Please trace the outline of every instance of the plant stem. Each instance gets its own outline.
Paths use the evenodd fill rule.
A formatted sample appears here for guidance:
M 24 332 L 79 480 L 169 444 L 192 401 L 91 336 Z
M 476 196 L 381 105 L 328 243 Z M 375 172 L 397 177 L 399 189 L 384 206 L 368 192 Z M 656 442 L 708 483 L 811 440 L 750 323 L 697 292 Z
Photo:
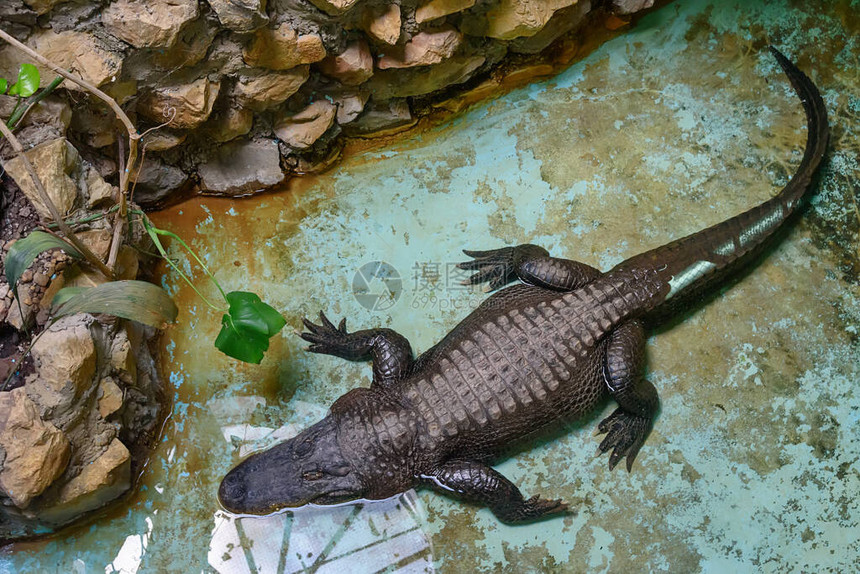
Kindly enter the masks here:
M 67 225 L 73 226 L 98 220 L 103 218 L 119 209 L 119 205 L 115 205 L 101 213 L 95 214 L 79 219 L 65 221 Z M 54 229 L 59 227 L 57 223 L 53 222 L 45 224 L 45 227 L 49 229 Z
M 62 76 L 57 76 L 50 84 L 29 99 L 26 107 L 20 110 L 16 106 L 6 125 L 13 130 L 16 126 L 26 115 L 32 108 L 56 89 L 61 84 L 64 79 Z
M 50 325 L 48 325 L 32 339 L 27 349 L 21 356 L 19 364 L 19 368 L 11 370 L 3 384 L 0 388 L 0 392 L 6 391 L 5 390 L 12 379 L 23 363 L 23 361 L 30 353 L 32 349 L 41 336 L 47 331 Z
M 24 153 L 23 147 L 4 122 L 0 121 L 0 131 L 7 139 L 24 165 L 41 199 L 51 214 L 65 238 L 77 248 L 86 259 L 108 278 L 112 278 L 113 274 L 109 268 L 82 242 L 77 238 L 72 230 L 63 220 L 56 206 L 45 189 L 32 164 Z

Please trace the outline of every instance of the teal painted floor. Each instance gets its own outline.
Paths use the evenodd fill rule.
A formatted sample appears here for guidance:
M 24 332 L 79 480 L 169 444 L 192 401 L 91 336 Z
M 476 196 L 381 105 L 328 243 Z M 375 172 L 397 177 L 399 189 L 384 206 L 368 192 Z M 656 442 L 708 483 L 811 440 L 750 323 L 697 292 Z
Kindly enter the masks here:
M 497 572 L 849 572 L 860 561 L 860 351 L 860 306 L 857 186 L 860 118 L 860 2 L 722 2 L 694 0 L 670 4 L 558 76 L 483 104 L 447 123 L 386 148 L 347 158 L 338 168 L 288 193 L 237 201 L 201 198 L 160 216 L 200 252 L 227 289 L 252 289 L 283 312 L 289 323 L 261 366 L 239 366 L 210 347 L 221 321 L 171 275 L 166 280 L 182 307 L 180 323 L 167 333 L 168 369 L 176 393 L 172 415 L 136 496 L 95 523 L 50 541 L 25 545 L 0 556 L 0 572 Z M 223 474 L 249 452 L 273 444 L 318 419 L 335 398 L 354 386 L 369 384 L 370 366 L 306 353 L 293 329 L 322 308 L 333 317 L 347 316 L 352 328 L 386 325 L 406 335 L 419 353 L 432 345 L 485 296 L 459 288 L 451 264 L 462 259 L 459 250 L 531 242 L 602 268 L 733 215 L 775 194 L 799 162 L 806 132 L 800 106 L 765 47 L 775 43 L 809 72 L 821 88 L 833 122 L 832 151 L 811 208 L 762 264 L 706 307 L 649 339 L 649 377 L 661 392 L 662 410 L 632 472 L 608 470 L 606 457 L 597 457 L 596 422 L 613 408 L 610 404 L 561 438 L 537 444 L 497 467 L 528 493 L 567 500 L 572 515 L 521 528 L 500 525 L 490 513 L 422 490 L 385 502 L 237 519 L 219 510 L 214 493 Z M 379 260 L 389 263 L 403 280 L 398 297 L 355 297 L 353 279 L 361 265 Z M 372 282 L 367 289 L 376 294 L 387 284 Z

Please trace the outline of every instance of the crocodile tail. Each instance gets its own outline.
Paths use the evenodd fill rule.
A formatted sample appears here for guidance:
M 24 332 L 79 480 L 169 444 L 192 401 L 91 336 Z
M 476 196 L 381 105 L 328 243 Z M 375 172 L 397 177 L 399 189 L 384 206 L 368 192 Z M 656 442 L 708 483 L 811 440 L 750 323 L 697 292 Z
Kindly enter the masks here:
M 761 249 L 774 234 L 794 213 L 809 190 L 826 151 L 829 138 L 829 127 L 824 102 L 815 84 L 777 49 L 770 47 L 772 53 L 789 79 L 805 110 L 808 129 L 805 151 L 799 168 L 785 187 L 773 198 L 747 211 L 711 227 L 635 257 L 620 265 L 626 267 L 630 265 L 654 268 L 666 283 L 662 296 L 655 302 L 657 306 L 672 298 L 671 307 L 699 296 L 712 288 Z

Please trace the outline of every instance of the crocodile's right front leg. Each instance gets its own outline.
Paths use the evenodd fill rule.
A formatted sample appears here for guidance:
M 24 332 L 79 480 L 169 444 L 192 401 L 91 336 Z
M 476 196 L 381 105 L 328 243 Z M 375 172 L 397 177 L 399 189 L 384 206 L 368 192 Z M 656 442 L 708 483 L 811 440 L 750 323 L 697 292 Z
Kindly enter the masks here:
M 478 271 L 463 283 L 472 285 L 487 282 L 491 291 L 515 280 L 519 279 L 528 284 L 558 291 L 569 291 L 577 289 L 589 283 L 601 275 L 600 271 L 584 263 L 561 258 L 551 257 L 546 249 L 535 245 L 524 244 L 516 246 L 487 251 L 478 251 L 464 250 L 465 254 L 474 260 L 459 263 L 458 268 Z
M 353 361 L 372 360 L 373 384 L 387 386 L 397 382 L 406 376 L 413 365 L 413 355 L 411 347 L 407 339 L 391 329 L 369 329 L 348 333 L 346 329 L 346 321 L 344 317 L 337 327 L 320 311 L 321 324 L 317 325 L 304 318 L 303 322 L 307 330 L 299 335 L 311 344 L 307 349 L 312 352 L 332 355 Z
M 456 496 L 464 500 L 485 505 L 504 523 L 519 523 L 532 521 L 567 511 L 567 504 L 560 500 L 546 500 L 536 496 L 526 499 L 512 482 L 492 468 L 480 462 L 465 460 L 449 460 L 438 467 L 429 475 L 420 476 L 424 484 L 443 494 Z

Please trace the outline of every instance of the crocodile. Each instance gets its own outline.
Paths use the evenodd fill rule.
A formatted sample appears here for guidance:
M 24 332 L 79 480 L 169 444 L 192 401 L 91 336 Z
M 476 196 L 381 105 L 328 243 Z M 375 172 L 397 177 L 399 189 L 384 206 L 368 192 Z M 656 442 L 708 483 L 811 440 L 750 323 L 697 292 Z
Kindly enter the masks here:
M 797 210 L 813 184 L 828 145 L 829 127 L 824 103 L 815 84 L 777 49 L 769 48 L 801 100 L 807 120 L 807 142 L 797 172 L 777 195 L 753 208 L 716 225 L 631 258 L 604 273 L 584 263 L 550 256 L 546 249 L 527 244 L 484 251 L 463 251 L 471 259 L 458 265 L 473 274 L 464 282 L 496 291 L 435 345 L 415 360 L 407 338 L 388 328 L 347 331 L 345 318 L 336 326 L 320 311 L 319 324 L 303 319 L 308 350 L 354 361 L 372 361 L 371 387 L 353 389 L 334 401 L 327 416 L 298 435 L 244 460 L 225 476 L 217 492 L 221 505 L 232 513 L 261 515 L 287 508 L 389 498 L 419 485 L 490 509 L 502 523 L 530 522 L 567 511 L 565 501 L 523 496 L 518 487 L 491 466 L 515 445 L 591 412 L 609 394 L 619 406 L 598 425 L 598 434 L 605 434 L 598 451 L 609 455 L 610 470 L 625 457 L 628 473 L 650 430 L 659 407 L 658 391 L 645 377 L 646 332 L 697 304 L 745 267 L 755 262 Z

